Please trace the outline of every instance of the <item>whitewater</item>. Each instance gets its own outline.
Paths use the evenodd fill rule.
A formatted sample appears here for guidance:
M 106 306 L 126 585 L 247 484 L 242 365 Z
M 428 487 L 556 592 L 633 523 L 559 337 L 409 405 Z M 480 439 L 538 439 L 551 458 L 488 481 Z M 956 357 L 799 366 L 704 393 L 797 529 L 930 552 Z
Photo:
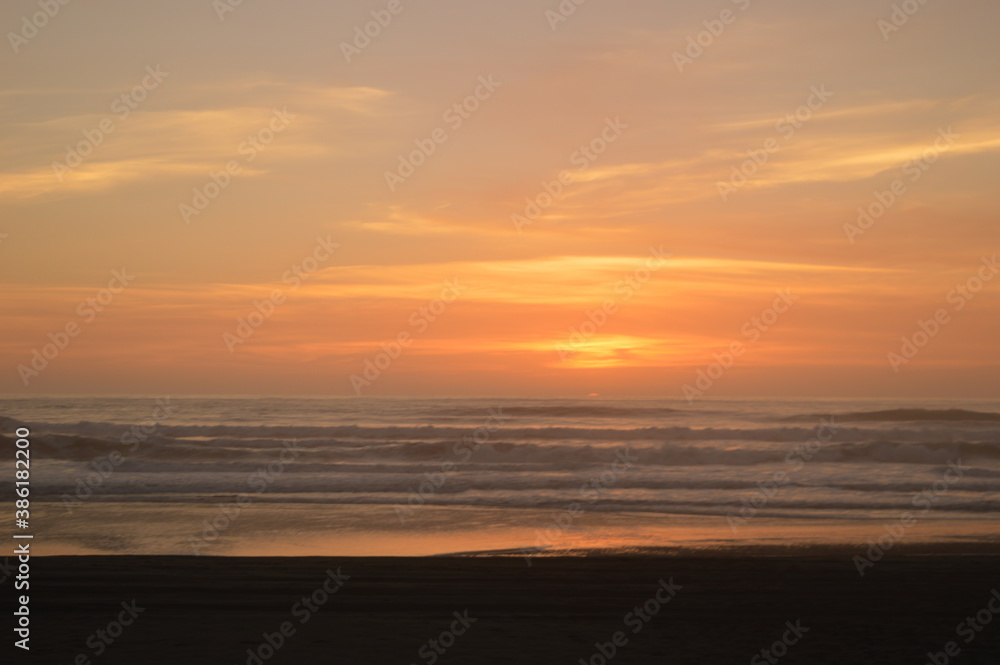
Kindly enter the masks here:
M 16 427 L 30 429 L 33 455 L 32 496 L 47 506 L 54 539 L 84 538 L 85 526 L 68 527 L 71 521 L 116 520 L 124 526 L 116 539 L 102 547 L 116 551 L 172 551 L 219 507 L 247 497 L 248 509 L 227 527 L 236 542 L 268 539 L 292 517 L 309 522 L 308 535 L 401 534 L 425 538 L 441 532 L 512 530 L 511 548 L 575 504 L 580 515 L 562 530 L 568 543 L 594 525 L 597 540 L 627 535 L 648 544 L 662 538 L 668 524 L 711 524 L 697 517 L 724 520 L 731 538 L 749 520 L 796 529 L 841 520 L 878 523 L 927 503 L 921 518 L 927 524 L 968 524 L 979 534 L 994 532 L 1000 505 L 1000 404 L 994 401 L 866 400 L 715 400 L 690 405 L 684 400 L 586 399 L 360 399 L 309 397 L 167 397 L 35 398 L 0 399 L 0 434 L 11 448 Z M 164 525 L 160 536 L 145 523 L 151 514 Z

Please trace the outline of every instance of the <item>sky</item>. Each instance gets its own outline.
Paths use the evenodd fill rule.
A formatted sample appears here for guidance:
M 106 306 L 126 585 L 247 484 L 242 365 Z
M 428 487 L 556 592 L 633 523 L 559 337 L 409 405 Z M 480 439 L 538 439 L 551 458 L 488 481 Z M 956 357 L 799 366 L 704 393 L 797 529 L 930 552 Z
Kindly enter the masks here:
M 700 399 L 765 396 L 996 397 L 1000 323 L 996 177 L 1000 170 L 1000 48 L 995 37 L 1000 5 L 988 0 L 925 2 L 774 0 L 585 1 L 349 0 L 345 2 L 245 0 L 34 2 L 10 0 L 0 8 L 0 155 L 0 277 L 5 321 L 0 339 L 0 392 L 11 394 L 226 394 L 640 396 Z

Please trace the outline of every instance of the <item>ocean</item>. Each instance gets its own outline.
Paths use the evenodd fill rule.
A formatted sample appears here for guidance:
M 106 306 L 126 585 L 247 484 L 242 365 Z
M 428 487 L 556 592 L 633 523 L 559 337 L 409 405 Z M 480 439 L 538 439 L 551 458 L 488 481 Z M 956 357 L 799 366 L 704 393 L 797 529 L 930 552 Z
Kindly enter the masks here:
M 996 542 L 1000 509 L 1000 404 L 996 401 L 771 399 L 702 401 L 635 399 L 489 399 L 266 397 L 24 397 L 0 399 L 0 433 L 12 449 L 17 427 L 30 429 L 32 524 L 40 554 L 357 555 L 509 554 L 527 557 L 552 554 L 737 548 L 746 545 L 799 546 L 830 545 L 866 547 L 877 541 L 963 545 Z M 7 456 L 2 485 L 12 486 L 13 460 Z

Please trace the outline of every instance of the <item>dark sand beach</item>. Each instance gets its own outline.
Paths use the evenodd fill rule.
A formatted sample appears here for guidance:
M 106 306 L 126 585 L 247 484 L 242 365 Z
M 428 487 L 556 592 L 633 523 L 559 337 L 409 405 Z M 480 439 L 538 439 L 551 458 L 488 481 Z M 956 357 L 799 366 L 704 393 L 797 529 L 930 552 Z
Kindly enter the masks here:
M 994 589 L 1000 588 L 1000 559 L 997 555 L 893 552 L 860 577 L 851 559 L 852 550 L 790 554 L 762 549 L 748 553 L 533 558 L 530 567 L 522 557 L 344 558 L 261 558 L 104 556 L 42 557 L 32 561 L 33 616 L 38 617 L 32 639 L 32 663 L 292 663 L 406 664 L 411 663 L 604 663 L 597 642 L 614 663 L 764 663 L 921 665 L 952 640 L 961 651 L 948 661 L 965 665 L 994 665 L 1000 661 L 1000 619 L 957 634 L 959 624 L 987 607 Z M 92 636 L 121 614 L 134 598 L 139 616 L 97 655 L 103 638 Z M 313 612 L 301 600 L 313 593 L 318 601 Z M 271 653 L 265 633 L 282 646 Z M 326 581 L 333 594 L 316 593 Z M 250 658 L 248 648 L 267 658 Z M 279 636 L 283 622 L 289 637 Z

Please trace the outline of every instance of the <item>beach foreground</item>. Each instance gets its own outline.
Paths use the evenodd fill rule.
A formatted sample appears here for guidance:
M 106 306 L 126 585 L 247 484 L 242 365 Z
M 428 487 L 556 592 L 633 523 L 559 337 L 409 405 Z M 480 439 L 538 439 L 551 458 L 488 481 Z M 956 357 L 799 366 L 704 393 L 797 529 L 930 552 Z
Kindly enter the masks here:
M 692 663 L 835 663 L 922 664 L 938 653 L 937 664 L 984 665 L 1000 662 L 1000 572 L 1000 556 L 984 554 L 891 553 L 860 576 L 848 550 L 781 554 L 761 551 L 708 555 L 536 557 L 528 561 L 521 556 L 394 558 L 263 558 L 107 556 L 41 557 L 32 561 L 33 663 L 296 663 L 406 664 L 411 663 Z

